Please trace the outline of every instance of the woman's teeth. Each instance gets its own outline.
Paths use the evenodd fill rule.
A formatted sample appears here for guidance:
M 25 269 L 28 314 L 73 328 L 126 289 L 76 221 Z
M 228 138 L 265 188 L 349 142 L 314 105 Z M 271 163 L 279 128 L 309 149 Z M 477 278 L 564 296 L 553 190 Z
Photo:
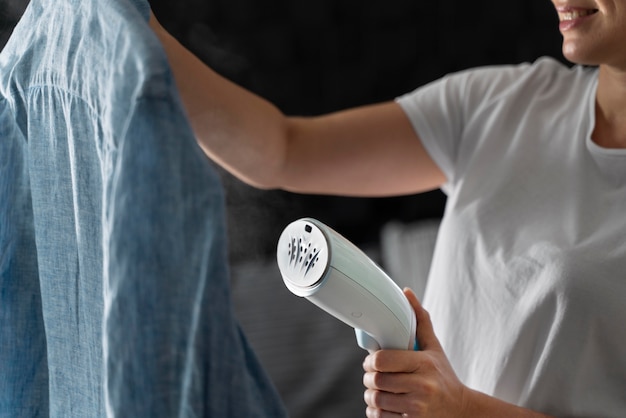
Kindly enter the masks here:
M 596 13 L 599 10 L 590 9 L 592 10 L 575 10 L 564 12 L 559 13 L 560 20 L 563 21 L 569 21 L 573 20 Z

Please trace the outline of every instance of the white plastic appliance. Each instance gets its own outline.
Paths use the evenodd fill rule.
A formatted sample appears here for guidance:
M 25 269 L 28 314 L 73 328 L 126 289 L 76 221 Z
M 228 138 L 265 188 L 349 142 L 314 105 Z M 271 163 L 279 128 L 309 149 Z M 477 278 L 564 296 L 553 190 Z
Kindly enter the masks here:
M 417 350 L 415 313 L 402 291 L 388 275 L 362 251 L 345 238 L 321 222 L 311 218 L 303 218 L 293 222 L 286 227 L 279 238 L 277 249 L 277 259 L 280 272 L 287 288 L 297 296 L 304 297 L 319 307 L 355 329 L 358 346 L 371 352 L 381 349 L 400 349 Z

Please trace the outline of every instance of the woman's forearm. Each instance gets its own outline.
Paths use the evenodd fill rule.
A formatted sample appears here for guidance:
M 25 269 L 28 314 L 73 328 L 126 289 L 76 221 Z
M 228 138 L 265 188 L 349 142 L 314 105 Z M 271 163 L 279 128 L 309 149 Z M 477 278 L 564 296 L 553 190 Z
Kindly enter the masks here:
M 471 401 L 467 403 L 467 410 L 463 417 L 470 418 L 500 418 L 504 417 L 511 418 L 552 418 L 550 416 L 517 406 L 479 392 L 470 390 L 470 396 Z

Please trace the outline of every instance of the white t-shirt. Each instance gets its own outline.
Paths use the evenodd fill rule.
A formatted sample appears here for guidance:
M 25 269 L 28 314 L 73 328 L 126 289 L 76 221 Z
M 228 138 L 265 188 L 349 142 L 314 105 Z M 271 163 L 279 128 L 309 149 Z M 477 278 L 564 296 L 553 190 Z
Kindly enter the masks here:
M 594 116 L 597 69 L 577 67 L 571 69 L 547 57 L 533 64 L 475 69 L 448 76 L 398 99 L 431 155 L 448 177 L 444 190 L 448 198 L 424 301 L 432 317 L 436 332 L 457 374 L 466 385 L 518 405 L 560 417 L 626 417 L 626 150 L 603 149 L 591 140 Z

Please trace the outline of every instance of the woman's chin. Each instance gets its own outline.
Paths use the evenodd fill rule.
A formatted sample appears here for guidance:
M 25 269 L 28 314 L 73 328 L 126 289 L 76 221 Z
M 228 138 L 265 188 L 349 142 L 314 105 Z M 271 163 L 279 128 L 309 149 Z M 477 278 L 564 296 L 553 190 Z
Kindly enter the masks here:
M 567 42 L 563 44 L 562 52 L 565 59 L 574 64 L 585 65 L 590 66 L 594 66 L 598 65 L 598 61 L 593 58 L 592 54 L 586 52 L 581 48 L 577 45 L 575 45 Z

